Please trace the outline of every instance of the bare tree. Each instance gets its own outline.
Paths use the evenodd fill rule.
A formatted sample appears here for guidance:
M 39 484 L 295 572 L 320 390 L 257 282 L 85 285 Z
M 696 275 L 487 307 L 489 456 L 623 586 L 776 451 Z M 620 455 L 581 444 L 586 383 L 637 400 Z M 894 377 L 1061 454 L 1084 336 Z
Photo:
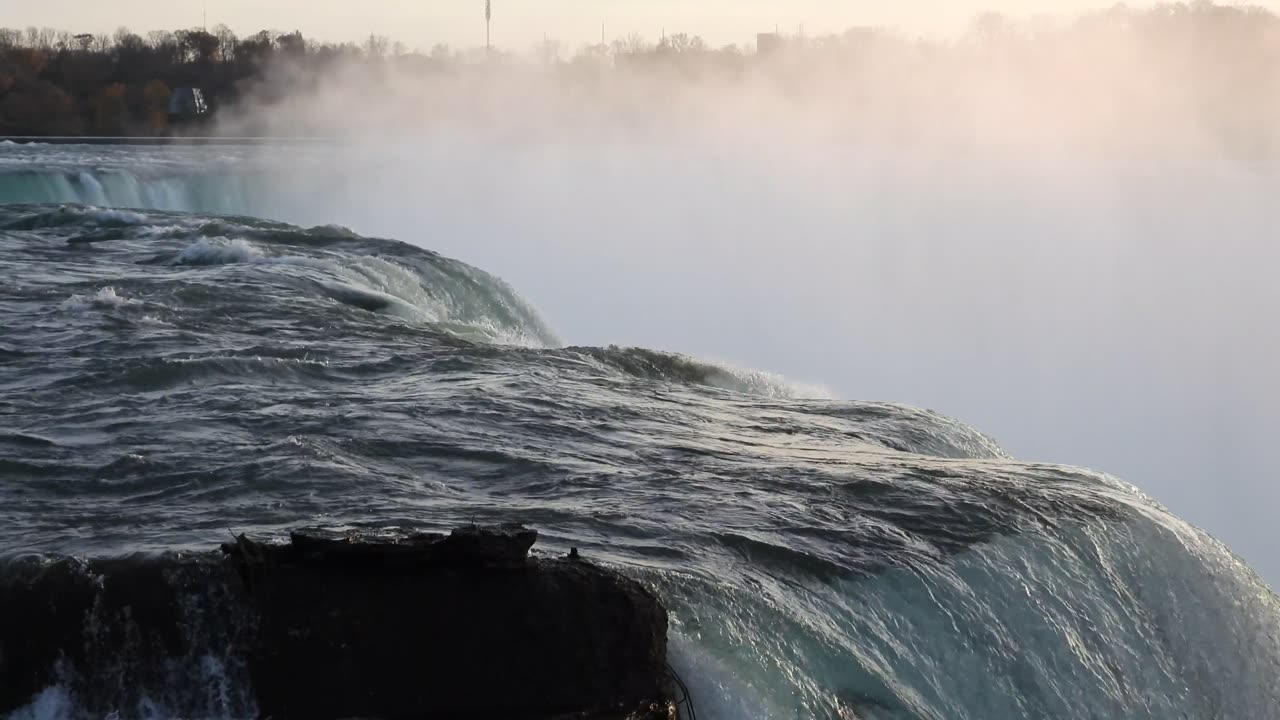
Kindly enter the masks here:
M 55 29 L 46 27 L 38 28 L 33 26 L 27 28 L 26 32 L 27 38 L 26 46 L 33 49 L 38 49 L 47 51 L 56 49 L 56 44 L 58 33 Z
M 635 32 L 633 32 L 624 37 L 614 40 L 611 46 L 614 54 L 632 54 L 649 52 L 654 48 L 643 36 Z
M 703 52 L 706 48 L 706 44 L 700 36 L 690 36 L 685 33 L 677 33 L 663 38 L 656 49 L 660 52 L 686 53 Z
M 236 51 L 239 43 L 236 35 L 226 24 L 220 24 L 214 27 L 213 33 L 218 41 L 218 53 L 219 59 L 223 62 L 233 62 L 236 58 Z
M 220 40 L 214 35 L 201 29 L 181 31 L 174 34 L 180 47 L 185 62 L 211 63 L 217 58 L 221 44 Z
M 365 44 L 364 48 L 367 55 L 371 58 L 382 58 L 386 56 L 390 45 L 390 41 L 387 37 L 373 34 L 371 34 Z

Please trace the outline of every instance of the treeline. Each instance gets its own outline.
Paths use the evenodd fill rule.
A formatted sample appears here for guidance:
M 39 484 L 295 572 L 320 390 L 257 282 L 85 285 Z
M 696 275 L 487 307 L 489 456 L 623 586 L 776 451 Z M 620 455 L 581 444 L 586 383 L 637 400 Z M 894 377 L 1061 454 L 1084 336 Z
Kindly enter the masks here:
M 0 30 L 0 135 L 154 135 L 169 132 L 167 110 L 173 88 L 200 87 L 213 110 L 268 104 L 290 95 L 300 96 L 333 76 L 364 78 L 368 100 L 381 88 L 403 90 L 405 78 L 446 77 L 465 87 L 476 70 L 536 68 L 560 82 L 615 86 L 618 72 L 646 74 L 672 86 L 682 78 L 729 83 L 744 76 L 764 77 L 797 96 L 860 103 L 910 91 L 922 98 L 972 90 L 975 77 L 1001 77 L 1006 89 L 1024 83 L 1029 93 L 1054 101 L 1043 86 L 1066 79 L 1076 83 L 1073 92 L 1119 93 L 1127 81 L 1133 88 L 1165 84 L 1189 88 L 1184 95 L 1224 107 L 1238 125 L 1262 126 L 1280 118 L 1273 90 L 1280 85 L 1280 19 L 1267 9 L 1197 0 L 1138 10 L 1121 5 L 1066 20 L 1016 20 L 994 14 L 979 15 L 964 36 L 943 40 L 914 38 L 890 29 L 856 28 L 839 35 L 762 37 L 760 45 L 712 47 L 695 35 L 676 33 L 651 41 L 637 34 L 568 52 L 556 41 L 542 42 L 524 56 L 480 48 L 456 52 L 441 44 L 424 53 L 377 35 L 357 43 L 320 43 L 296 33 L 265 31 L 241 38 L 226 27 L 137 34 L 123 27 L 112 35 L 76 34 L 48 29 Z M 436 85 L 420 83 L 420 96 Z
M 155 135 L 167 133 L 170 92 L 179 87 L 200 87 L 213 110 L 234 103 L 259 84 L 270 68 L 287 61 L 298 64 L 318 76 L 334 63 L 355 59 L 377 61 L 394 58 L 432 61 L 418 53 L 409 58 L 402 45 L 374 36 L 362 45 L 316 43 L 299 34 L 264 31 L 242 39 L 223 25 L 210 32 L 202 29 L 151 32 L 143 36 L 122 27 L 112 35 L 78 34 L 46 28 L 0 29 L 0 135 Z

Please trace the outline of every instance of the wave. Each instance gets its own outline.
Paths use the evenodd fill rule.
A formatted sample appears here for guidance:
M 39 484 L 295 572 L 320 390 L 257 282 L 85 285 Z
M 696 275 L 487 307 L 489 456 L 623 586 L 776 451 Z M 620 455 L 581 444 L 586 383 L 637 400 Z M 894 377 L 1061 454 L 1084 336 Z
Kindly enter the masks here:
M 31 212 L 19 212 L 18 216 L 0 223 L 0 228 L 13 231 L 20 230 L 28 231 L 71 226 L 90 228 L 118 228 L 145 225 L 148 217 L 138 212 L 109 208 L 101 208 L 87 205 L 83 206 L 64 205 L 54 209 Z
M 836 418 L 855 420 L 862 431 L 876 442 L 888 448 L 899 451 L 945 458 L 988 460 L 1007 460 L 1011 458 L 1000 446 L 996 440 L 975 428 L 960 421 L 933 411 L 895 403 L 873 403 L 865 402 L 854 405 L 840 404 L 814 408 L 810 412 Z
M 243 239 L 214 239 L 202 238 L 193 244 L 182 250 L 173 261 L 177 265 L 214 265 L 241 262 L 249 262 L 262 256 L 258 250 Z
M 467 339 L 536 348 L 557 348 L 561 343 L 531 307 L 506 283 L 476 268 L 423 249 L 394 241 L 363 237 L 345 228 L 330 225 L 307 229 L 281 223 L 240 216 L 213 217 L 201 215 L 117 210 L 66 204 L 58 207 L 18 206 L 16 215 L 2 224 L 9 231 L 55 231 L 71 245 L 116 243 L 133 255 L 133 263 L 198 269 L 237 265 L 270 273 L 271 279 L 349 307 L 428 324 Z M 612 346 L 564 348 L 565 354 L 632 377 L 718 389 L 763 398 L 833 400 L 830 389 L 765 372 L 670 352 Z M 114 287 L 67 299 L 65 307 L 77 309 L 138 302 L 121 298 Z
M 604 348 L 588 347 L 568 347 L 566 351 L 589 359 L 594 362 L 639 378 L 698 385 L 751 395 L 773 398 L 806 399 L 833 399 L 832 391 L 818 385 L 793 381 L 776 374 L 753 370 L 744 370 L 728 364 L 699 359 L 683 354 L 630 347 L 609 346 Z
M 16 230 L 92 221 L 100 227 L 116 227 L 110 214 L 121 211 L 98 209 L 92 206 L 124 207 L 189 213 L 225 215 L 225 219 L 212 219 L 199 231 L 205 236 L 174 258 L 176 264 L 214 265 L 255 261 L 303 264 L 324 262 L 312 257 L 285 258 L 269 256 L 248 243 L 255 240 L 309 243 L 325 237 L 335 240 L 361 239 L 349 230 L 334 226 L 311 228 L 300 238 L 299 228 L 252 217 L 267 211 L 266 198 L 275 213 L 287 205 L 270 174 L 261 168 L 238 172 L 202 171 L 177 158 L 157 154 L 154 167 L 143 173 L 136 165 L 85 170 L 79 157 L 62 167 L 44 160 L 47 167 L 0 174 L 0 203 L 65 203 L 69 209 L 17 221 Z M 502 342 L 533 347 L 555 347 L 561 343 L 544 325 L 535 331 L 511 331 L 512 314 L 499 307 L 493 320 L 473 315 L 458 321 L 453 310 L 414 290 L 417 278 L 405 279 L 395 266 L 370 267 L 372 261 L 347 259 L 345 267 L 337 271 L 344 281 L 323 283 L 318 287 L 335 301 L 358 308 L 436 323 L 473 339 L 500 338 Z M 834 393 L 821 385 L 796 381 L 776 374 L 683 355 L 640 348 L 578 348 L 578 350 L 619 371 L 640 377 L 692 384 L 763 397 L 801 399 L 831 399 Z M 509 287 L 502 289 L 516 315 L 527 316 L 534 314 Z M 453 278 L 430 278 L 451 285 L 478 270 L 449 260 L 455 265 Z M 85 234 L 75 241 L 83 243 L 116 239 L 116 235 Z M 481 295 L 498 279 L 484 276 L 479 281 Z M 476 300 L 474 292 L 460 302 L 468 306 Z M 145 223 L 139 216 L 130 223 Z
M 137 302 L 118 294 L 113 287 L 108 286 L 100 289 L 91 295 L 74 295 L 63 302 L 62 307 L 70 311 L 81 312 L 96 307 L 117 307 Z
M 238 216 L 218 217 L 157 212 L 124 211 L 86 206 L 14 206 L 0 228 L 10 232 L 40 232 L 43 238 L 55 238 L 73 246 L 94 245 L 118 263 L 185 268 L 190 272 L 221 270 L 232 273 L 221 280 L 248 285 L 245 292 L 260 292 L 262 282 L 362 310 L 391 314 L 410 321 L 423 323 L 471 340 L 535 347 L 557 347 L 560 341 L 539 316 L 507 283 L 474 267 L 401 242 L 361 237 L 341 227 L 326 226 L 310 229 Z M 118 289 L 99 288 L 92 301 L 104 305 Z M 67 303 L 79 306 L 91 301 L 77 296 Z M 288 301 L 277 293 L 267 292 L 280 304 Z

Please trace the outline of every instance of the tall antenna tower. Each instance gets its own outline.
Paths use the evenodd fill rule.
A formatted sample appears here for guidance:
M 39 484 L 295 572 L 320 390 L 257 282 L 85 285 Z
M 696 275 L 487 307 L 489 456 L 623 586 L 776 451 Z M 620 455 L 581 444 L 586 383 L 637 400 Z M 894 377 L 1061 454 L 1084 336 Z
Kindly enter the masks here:
M 490 30 L 492 13 L 491 8 L 491 0 L 486 0 L 485 5 L 486 37 L 486 55 L 491 54 L 491 37 Z

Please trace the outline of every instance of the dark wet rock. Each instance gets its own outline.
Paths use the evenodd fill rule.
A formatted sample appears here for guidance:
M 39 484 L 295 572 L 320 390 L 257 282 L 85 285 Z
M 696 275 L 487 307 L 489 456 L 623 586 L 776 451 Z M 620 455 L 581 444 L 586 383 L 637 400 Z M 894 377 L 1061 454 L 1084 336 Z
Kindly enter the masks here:
M 74 697 L 88 717 L 106 717 L 118 709 L 126 717 L 148 703 L 159 707 L 191 709 L 187 716 L 252 717 L 254 703 L 248 693 L 248 674 L 236 655 L 247 644 L 252 623 L 229 583 L 227 569 L 214 553 L 190 556 L 175 554 L 85 560 L 73 558 L 23 560 L 0 564 L 0 718 L 29 703 L 36 694 L 57 685 Z M 240 689 L 221 698 L 204 697 L 214 674 Z
M 262 713 L 282 717 L 552 717 L 578 712 L 634 707 L 664 696 L 666 615 L 658 601 L 642 586 L 597 565 L 527 557 L 537 532 L 510 526 L 495 529 L 463 528 L 446 537 L 423 535 L 393 541 L 357 535 L 296 532 L 288 546 L 265 546 L 241 540 L 224 548 L 245 579 L 249 598 L 261 620 L 252 657 L 253 681 Z
M 294 718 L 672 718 L 666 660 L 667 612 L 650 590 L 618 573 L 581 559 L 530 557 L 537 532 L 516 525 L 497 528 L 464 527 L 449 535 L 380 535 L 312 530 L 294 532 L 287 544 L 258 543 L 242 536 L 223 546 L 223 560 L 211 554 L 88 561 L 62 560 L 9 567 L 0 577 L 0 716 L 28 703 L 37 692 L 67 678 L 84 709 L 95 714 L 138 708 L 140 699 L 196 683 L 173 673 L 200 673 L 191 658 L 217 658 L 231 684 L 244 688 L 259 717 Z M 173 698 L 172 708 L 194 715 L 235 714 L 223 698 Z
M 506 525 L 495 528 L 482 528 L 474 525 L 454 530 L 440 545 L 441 550 L 453 561 L 466 564 L 475 563 L 494 566 L 517 566 L 523 564 L 527 558 L 530 549 L 537 540 L 537 531 L 516 525 Z

